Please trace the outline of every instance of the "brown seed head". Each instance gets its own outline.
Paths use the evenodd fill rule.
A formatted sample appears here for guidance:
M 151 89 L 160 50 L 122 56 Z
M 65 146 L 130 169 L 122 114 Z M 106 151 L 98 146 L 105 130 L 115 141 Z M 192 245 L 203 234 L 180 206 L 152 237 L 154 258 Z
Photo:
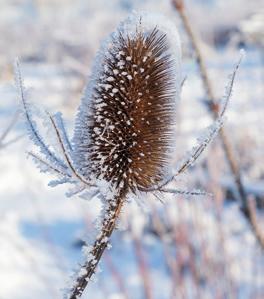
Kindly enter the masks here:
M 156 28 L 147 33 L 142 33 L 139 28 L 133 37 L 119 33 L 112 41 L 113 46 L 103 58 L 104 70 L 99 74 L 92 92 L 92 98 L 90 104 L 90 113 L 87 120 L 89 124 L 88 132 L 90 145 L 88 149 L 88 163 L 91 175 L 109 182 L 117 188 L 126 188 L 132 191 L 142 188 L 148 188 L 161 181 L 164 175 L 164 170 L 168 165 L 169 154 L 172 144 L 176 94 L 173 70 L 173 59 L 169 53 L 166 35 Z

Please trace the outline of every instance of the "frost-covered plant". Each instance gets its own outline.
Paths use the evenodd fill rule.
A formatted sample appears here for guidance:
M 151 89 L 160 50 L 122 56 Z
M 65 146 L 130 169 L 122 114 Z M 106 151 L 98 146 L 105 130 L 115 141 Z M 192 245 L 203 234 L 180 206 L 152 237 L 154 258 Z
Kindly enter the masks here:
M 87 251 L 88 257 L 78 274 L 67 298 L 79 298 L 93 275 L 105 249 L 109 245 L 109 239 L 114 229 L 121 210 L 130 194 L 142 195 L 149 192 L 163 192 L 201 194 L 200 191 L 190 192 L 168 188 L 169 183 L 186 170 L 198 158 L 221 127 L 225 110 L 232 88 L 235 72 L 232 76 L 219 117 L 204 137 L 199 140 L 197 145 L 180 163 L 175 169 L 171 164 L 174 153 L 175 137 L 174 133 L 176 104 L 180 94 L 182 80 L 181 73 L 181 56 L 180 43 L 176 28 L 162 17 L 145 14 L 135 14 L 130 17 L 105 41 L 95 60 L 92 75 L 86 89 L 76 118 L 74 135 L 71 143 L 68 138 L 60 112 L 54 115 L 46 114 L 50 128 L 56 138 L 52 146 L 48 145 L 40 134 L 31 112 L 31 106 L 26 97 L 19 64 L 16 64 L 17 82 L 28 126 L 28 133 L 41 153 L 29 153 L 42 171 L 52 173 L 58 178 L 49 184 L 53 186 L 64 183 L 69 183 L 75 185 L 70 195 L 83 192 L 100 196 L 104 207 L 104 213 L 99 233 L 93 245 Z

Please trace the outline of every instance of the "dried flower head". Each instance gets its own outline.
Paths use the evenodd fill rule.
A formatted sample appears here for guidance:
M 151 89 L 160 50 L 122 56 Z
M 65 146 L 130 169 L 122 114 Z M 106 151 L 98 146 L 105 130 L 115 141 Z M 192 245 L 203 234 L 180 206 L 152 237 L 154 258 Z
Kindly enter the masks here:
M 108 181 L 115 187 L 125 187 L 131 190 L 150 187 L 162 180 L 164 169 L 168 164 L 168 159 L 173 141 L 173 127 L 175 120 L 175 106 L 177 95 L 175 80 L 175 58 L 170 51 L 167 35 L 156 27 L 150 31 L 144 32 L 139 24 L 133 37 L 119 31 L 117 36 L 112 37 L 111 47 L 104 56 L 101 69 L 98 74 L 90 98 L 89 114 L 87 114 L 86 127 L 87 138 L 80 138 L 75 150 L 81 158 L 80 163 L 84 174 Z

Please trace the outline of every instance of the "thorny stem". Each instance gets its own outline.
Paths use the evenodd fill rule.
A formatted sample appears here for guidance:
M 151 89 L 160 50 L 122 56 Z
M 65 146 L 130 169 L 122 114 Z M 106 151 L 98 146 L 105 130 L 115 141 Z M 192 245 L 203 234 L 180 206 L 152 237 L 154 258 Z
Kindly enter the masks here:
M 171 0 L 174 6 L 178 12 L 180 16 L 184 26 L 186 32 L 189 37 L 191 44 L 196 55 L 196 61 L 199 68 L 203 84 L 207 97 L 209 110 L 215 119 L 218 117 L 219 110 L 220 108 L 213 90 L 208 74 L 204 59 L 201 52 L 198 41 L 195 35 L 191 25 L 187 16 L 185 10 L 184 0 Z M 246 191 L 243 185 L 239 168 L 232 145 L 224 129 L 222 127 L 220 131 L 220 136 L 225 154 L 230 168 L 232 172 L 239 196 L 240 201 L 242 205 L 242 211 L 244 215 L 248 221 L 262 249 L 264 249 L 264 237 L 261 232 L 257 225 L 252 216 L 252 210 L 248 201 Z
M 85 262 L 86 263 L 82 266 L 82 270 L 77 278 L 76 282 L 74 286 L 71 291 L 71 295 L 70 295 L 69 299 L 78 299 L 82 294 L 84 290 L 88 284 L 91 278 L 95 272 L 97 266 L 103 254 L 109 243 L 109 239 L 112 233 L 115 228 L 117 220 L 119 216 L 124 203 L 125 202 L 126 192 L 127 191 L 123 190 L 113 200 L 109 201 L 109 205 L 105 213 L 100 232 L 96 240 L 93 245 L 92 249 L 90 253 L 91 255 L 91 259 Z

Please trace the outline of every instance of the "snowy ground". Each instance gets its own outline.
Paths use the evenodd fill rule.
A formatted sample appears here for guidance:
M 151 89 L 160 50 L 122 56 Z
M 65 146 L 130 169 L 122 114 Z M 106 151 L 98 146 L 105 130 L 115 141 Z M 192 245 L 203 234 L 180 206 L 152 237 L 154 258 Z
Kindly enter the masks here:
M 83 298 L 104 299 L 113 299 L 224 298 L 259 299 L 264 297 L 264 258 L 236 202 L 224 201 L 225 195 L 221 186 L 234 186 L 217 139 L 194 169 L 179 181 L 179 187 L 193 189 L 198 186 L 215 194 L 215 200 L 205 197 L 167 197 L 165 206 L 152 198 L 140 199 L 140 207 L 132 200 L 122 215 L 120 230 L 115 233 L 112 240 L 113 248 L 106 253 L 101 265 L 102 272 L 96 276 L 96 281 L 88 289 Z M 142 9 L 162 12 L 180 25 L 179 19 L 167 1 L 116 0 L 110 1 L 0 0 L 0 136 L 15 114 L 18 107 L 18 98 L 13 81 L 12 64 L 16 56 L 20 57 L 26 86 L 31 88 L 30 97 L 32 102 L 53 112 L 63 111 L 68 129 L 71 133 L 75 114 L 92 60 L 101 40 L 133 9 Z M 39 173 L 31 160 L 26 158 L 26 151 L 31 148 L 22 119 L 18 119 L 17 123 L 7 136 L 5 142 L 22 135 L 18 141 L 0 149 L 0 299 L 33 299 L 62 298 L 63 291 L 69 284 L 71 271 L 76 268 L 82 259 L 81 239 L 92 241 L 94 236 L 93 224 L 100 210 L 99 200 L 88 202 L 76 197 L 69 199 L 64 195 L 68 188 L 61 186 L 53 189 L 47 186 L 50 177 Z M 261 48 L 251 44 L 246 47 L 247 54 L 240 68 L 227 115 L 226 127 L 235 146 L 246 186 L 263 198 L 264 194 L 263 131 L 264 125 L 263 82 L 264 74 Z M 240 55 L 235 36 L 227 46 L 216 49 L 212 43 L 212 33 L 225 26 L 235 26 L 260 8 L 261 1 L 187 1 L 197 31 L 202 31 L 205 54 L 214 87 L 219 96 L 223 95 L 228 75 Z M 202 104 L 203 92 L 197 69 L 188 49 L 187 39 L 183 37 L 184 56 L 183 67 L 187 77 L 179 106 L 178 128 L 179 132 L 178 158 L 194 144 L 196 138 L 212 122 Z M 259 224 L 264 228 L 263 210 L 258 209 Z

